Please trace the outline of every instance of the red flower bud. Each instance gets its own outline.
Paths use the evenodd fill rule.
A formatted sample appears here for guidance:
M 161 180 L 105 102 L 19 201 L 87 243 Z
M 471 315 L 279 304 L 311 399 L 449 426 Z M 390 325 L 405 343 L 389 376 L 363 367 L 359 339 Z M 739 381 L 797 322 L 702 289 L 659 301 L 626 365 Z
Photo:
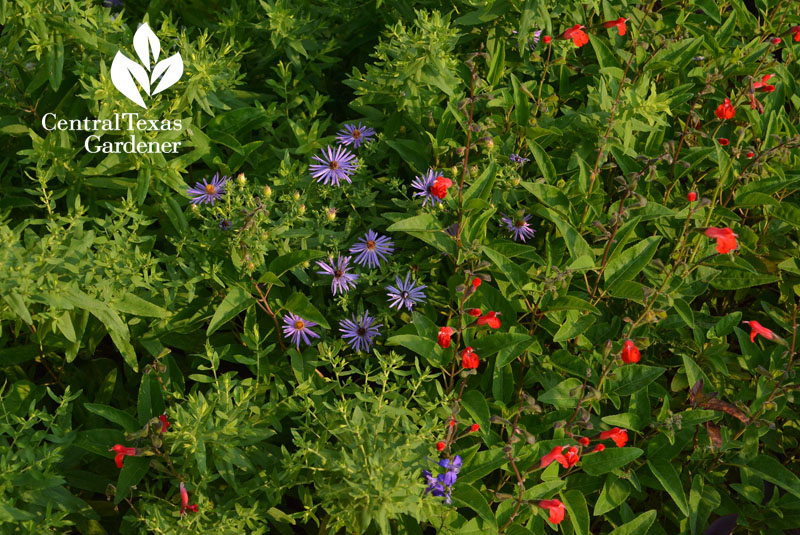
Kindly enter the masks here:
M 753 158 L 754 156 L 754 152 L 750 151 L 749 150 L 746 154 L 746 157 L 749 158 Z
M 551 42 L 551 37 L 549 36 L 544 36 L 543 39 L 544 43 L 549 45 Z
M 478 423 L 473 423 L 470 428 L 469 431 L 472 432 L 478 431 L 480 427 Z
M 161 434 L 165 433 L 171 425 L 172 424 L 168 421 L 166 413 L 165 413 L 161 415 L 160 414 L 159 419 L 161 423 Z
M 725 146 L 729 145 L 729 140 L 726 138 L 719 138 L 718 140 L 721 146 Z
M 482 282 L 480 278 L 476 277 L 475 277 L 472 282 L 472 285 L 475 290 L 480 286 Z
M 443 451 L 445 447 L 445 443 L 442 441 L 438 441 L 436 444 L 436 449 L 439 451 Z
M 576 439 L 581 445 L 585 447 L 589 446 L 590 442 L 590 440 L 586 437 L 577 437 Z
M 478 317 L 481 316 L 482 313 L 480 309 L 478 308 L 473 308 L 469 310 L 468 309 L 468 314 L 474 317 Z
M 688 202 L 693 202 L 696 200 L 697 196 L 696 192 L 689 192 L 687 196 L 687 199 L 690 201 Z
M 603 444 L 599 444 L 594 447 L 592 451 L 593 452 L 599 452 L 604 451 L 605 447 L 605 445 Z

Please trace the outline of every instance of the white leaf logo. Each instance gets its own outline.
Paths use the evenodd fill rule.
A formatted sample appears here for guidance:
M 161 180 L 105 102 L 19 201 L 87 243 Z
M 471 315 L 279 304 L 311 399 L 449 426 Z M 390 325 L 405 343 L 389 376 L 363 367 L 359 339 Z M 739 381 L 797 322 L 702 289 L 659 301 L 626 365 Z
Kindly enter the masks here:
M 175 84 L 183 74 L 183 62 L 179 52 L 159 63 L 160 41 L 146 22 L 137 29 L 133 39 L 133 47 L 141 63 L 134 62 L 119 50 L 113 60 L 110 73 L 112 82 L 119 91 L 133 102 L 146 109 L 146 105 L 137 86 L 137 82 L 148 96 L 157 94 Z M 158 81 L 155 89 L 151 91 L 151 87 Z

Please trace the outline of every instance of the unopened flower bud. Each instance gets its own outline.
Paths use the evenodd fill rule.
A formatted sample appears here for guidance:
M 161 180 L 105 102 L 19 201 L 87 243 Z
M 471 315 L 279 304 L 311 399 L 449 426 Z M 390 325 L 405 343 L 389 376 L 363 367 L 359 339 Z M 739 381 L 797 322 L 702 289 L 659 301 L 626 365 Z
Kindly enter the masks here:
M 263 195 L 268 198 L 269 197 L 272 195 L 272 190 L 270 186 L 269 185 L 265 185 L 263 189 Z
M 237 177 L 237 182 L 241 185 L 247 184 L 246 183 L 246 178 L 244 173 L 240 173 Z
M 326 214 L 327 219 L 332 222 L 336 219 L 337 212 L 336 208 L 332 207 L 331 207 L 327 209 Z
M 298 208 L 298 211 L 299 215 L 304 215 L 306 211 L 306 206 L 305 204 L 301 204 Z
M 477 165 L 472 165 L 470 168 L 470 174 L 473 178 L 476 177 L 477 177 L 479 171 Z
M 436 447 L 437 451 L 443 451 L 445 447 L 445 443 L 443 441 L 439 441 L 436 443 Z
M 458 170 L 457 166 L 452 166 L 450 171 L 452 176 L 455 177 L 459 176 L 458 175 Z
M 299 191 L 295 190 L 295 191 L 293 194 L 293 199 L 295 200 L 299 200 L 301 195 Z

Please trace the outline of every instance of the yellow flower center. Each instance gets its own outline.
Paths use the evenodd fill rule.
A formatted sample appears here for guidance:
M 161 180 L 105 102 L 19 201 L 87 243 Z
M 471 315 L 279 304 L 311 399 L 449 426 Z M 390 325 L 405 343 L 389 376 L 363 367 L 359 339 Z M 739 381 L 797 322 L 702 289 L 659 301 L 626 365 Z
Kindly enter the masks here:
M 376 244 L 374 240 L 368 240 L 366 245 L 368 250 L 372 250 L 375 248 Z
M 331 161 L 329 165 L 329 168 L 332 170 L 337 170 L 339 165 L 337 161 Z
M 304 322 L 300 320 L 297 320 L 294 325 L 295 329 L 302 330 L 304 327 Z
M 215 186 L 212 184 L 207 184 L 205 188 L 206 193 L 210 195 L 212 195 L 216 193 L 216 186 Z
M 359 130 L 358 129 L 354 129 L 352 133 L 352 137 L 355 139 L 357 139 L 361 137 L 361 134 Z

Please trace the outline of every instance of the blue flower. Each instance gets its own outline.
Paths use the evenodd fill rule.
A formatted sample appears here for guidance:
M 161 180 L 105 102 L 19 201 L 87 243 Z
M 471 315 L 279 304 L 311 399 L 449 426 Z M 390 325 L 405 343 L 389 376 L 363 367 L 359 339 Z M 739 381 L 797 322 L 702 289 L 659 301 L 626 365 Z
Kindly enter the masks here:
M 212 179 L 210 184 L 204 177 L 202 184 L 198 181 L 193 188 L 187 189 L 187 194 L 193 195 L 192 204 L 207 203 L 214 205 L 215 200 L 218 200 L 225 191 L 225 184 L 227 180 L 226 176 L 220 178 L 218 172 Z
M 378 329 L 382 324 L 373 324 L 376 319 L 370 316 L 366 311 L 360 318 L 353 316 L 352 320 L 346 319 L 340 321 L 340 331 L 343 333 L 342 338 L 356 351 L 363 351 L 368 352 L 372 344 L 372 338 L 380 333 Z
M 350 258 L 349 256 L 344 257 L 340 255 L 335 263 L 331 257 L 330 261 L 330 265 L 318 260 L 316 264 L 324 270 L 316 273 L 324 275 L 330 275 L 333 277 L 331 286 L 334 297 L 338 292 L 345 293 L 356 286 L 355 280 L 359 277 L 357 274 L 348 273 Z
M 361 144 L 366 144 L 371 140 L 370 138 L 375 136 L 375 130 L 369 127 L 365 127 L 360 123 L 357 125 L 345 124 L 344 129 L 337 133 L 337 141 L 345 145 L 353 145 L 353 148 L 359 148 Z
M 414 305 L 425 299 L 425 294 L 421 291 L 426 287 L 425 285 L 417 286 L 415 281 L 409 281 L 410 275 L 410 271 L 406 276 L 405 281 L 401 281 L 400 277 L 396 275 L 396 286 L 388 286 L 385 288 L 389 291 L 390 309 L 395 307 L 399 310 L 403 305 L 410 311 Z
M 387 260 L 387 256 L 391 254 L 394 250 L 393 243 L 390 238 L 378 234 L 370 229 L 365 236 L 359 239 L 357 243 L 350 248 L 350 252 L 356 254 L 355 262 L 363 266 L 365 265 L 371 268 L 378 268 L 380 264 L 380 259 Z
M 356 157 L 348 150 L 342 146 L 338 146 L 335 151 L 329 145 L 326 150 L 322 149 L 322 157 L 316 156 L 312 158 L 320 164 L 312 164 L 309 168 L 314 178 L 326 185 L 340 186 L 340 180 L 345 180 L 350 183 L 352 182 L 349 175 L 355 171 L 357 164 Z

